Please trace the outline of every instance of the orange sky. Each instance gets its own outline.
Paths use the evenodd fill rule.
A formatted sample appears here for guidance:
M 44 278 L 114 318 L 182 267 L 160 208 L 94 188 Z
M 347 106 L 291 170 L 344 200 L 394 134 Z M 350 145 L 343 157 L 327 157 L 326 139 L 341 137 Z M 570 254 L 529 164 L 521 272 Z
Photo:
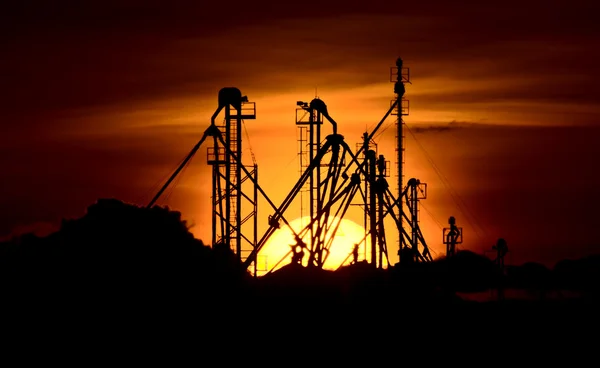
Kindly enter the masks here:
M 535 260 L 551 264 L 564 257 L 575 257 L 599 250 L 596 235 L 599 179 L 593 168 L 600 149 L 594 142 L 600 127 L 596 64 L 589 52 L 598 42 L 600 31 L 592 15 L 593 4 L 572 3 L 567 7 L 540 2 L 488 4 L 405 6 L 345 2 L 346 6 L 306 3 L 297 8 L 275 8 L 258 0 L 227 17 L 218 4 L 211 13 L 184 0 L 152 6 L 106 1 L 76 5 L 10 9 L 2 38 L 6 45 L 0 62 L 3 91 L 0 136 L 4 183 L 0 190 L 0 236 L 25 229 L 53 228 L 64 217 L 78 217 L 97 197 L 113 197 L 144 204 L 200 137 L 217 105 L 217 92 L 224 86 L 236 86 L 257 104 L 257 120 L 246 122 L 251 146 L 259 165 L 261 185 L 277 205 L 299 177 L 294 120 L 295 101 L 313 99 L 315 86 L 351 147 L 358 142 L 363 131 L 381 120 L 394 93 L 387 73 L 399 55 L 410 68 L 413 84 L 406 87 L 412 110 L 406 120 L 421 145 L 452 184 L 483 229 L 473 229 L 411 135 L 407 134 L 407 177 L 416 176 L 429 184 L 429 198 L 423 203 L 436 220 L 422 212 L 425 234 L 434 250 L 441 251 L 441 231 L 435 221 L 445 224 L 450 214 L 465 228 L 465 248 L 482 252 L 499 236 L 507 238 L 513 262 Z M 168 199 L 160 202 L 182 211 L 199 237 L 207 240 L 209 173 L 203 148 Z M 393 126 L 378 138 L 382 152 L 393 161 Z M 261 216 L 265 217 L 272 212 L 263 206 Z

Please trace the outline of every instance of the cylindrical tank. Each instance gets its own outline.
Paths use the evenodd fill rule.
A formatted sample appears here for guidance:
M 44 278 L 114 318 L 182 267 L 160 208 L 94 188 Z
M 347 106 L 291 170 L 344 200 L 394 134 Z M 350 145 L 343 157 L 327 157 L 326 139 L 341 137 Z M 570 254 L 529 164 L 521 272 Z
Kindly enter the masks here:
M 501 238 L 500 238 L 497 240 L 496 249 L 498 252 L 499 256 L 504 256 L 508 251 L 507 243 L 505 239 Z
M 224 87 L 219 91 L 218 98 L 219 107 L 221 107 L 229 105 L 233 105 L 237 110 L 241 110 L 242 97 L 242 93 L 238 88 L 232 87 Z
M 326 116 L 328 116 L 327 109 L 326 105 L 323 100 L 316 98 L 317 99 L 313 99 L 310 103 L 310 108 L 316 110 L 322 114 Z

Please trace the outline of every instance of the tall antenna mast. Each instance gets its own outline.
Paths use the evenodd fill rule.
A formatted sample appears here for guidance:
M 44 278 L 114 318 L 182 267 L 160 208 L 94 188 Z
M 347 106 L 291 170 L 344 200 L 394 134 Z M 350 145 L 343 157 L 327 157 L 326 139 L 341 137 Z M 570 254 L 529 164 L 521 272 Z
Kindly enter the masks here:
M 404 122 L 402 116 L 409 115 L 409 107 L 408 100 L 403 97 L 405 92 L 405 83 L 410 83 L 409 73 L 409 69 L 403 66 L 403 60 L 399 57 L 396 61 L 396 66 L 391 68 L 390 73 L 390 81 L 394 83 L 394 88 L 395 98 L 392 103 L 397 101 L 396 108 L 391 114 L 398 116 L 396 126 L 397 130 L 396 134 L 397 144 L 396 150 L 397 156 L 397 183 L 399 223 L 398 233 L 399 249 L 399 257 L 400 259 L 403 247 L 403 208 L 403 181 L 404 173 L 403 169 L 404 161 Z

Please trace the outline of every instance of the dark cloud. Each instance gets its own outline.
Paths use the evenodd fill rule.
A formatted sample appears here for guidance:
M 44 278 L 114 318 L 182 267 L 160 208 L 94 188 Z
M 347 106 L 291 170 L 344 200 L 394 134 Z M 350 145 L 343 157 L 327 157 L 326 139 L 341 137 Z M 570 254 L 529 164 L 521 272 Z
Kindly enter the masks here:
M 5 113 L 15 117 L 40 111 L 59 111 L 73 107 L 121 104 L 187 95 L 202 95 L 215 86 L 230 83 L 243 84 L 273 91 L 288 90 L 314 84 L 349 86 L 381 81 L 383 62 L 391 64 L 398 53 L 413 64 L 416 79 L 431 76 L 451 76 L 459 81 L 493 76 L 493 83 L 521 78 L 552 75 L 554 84 L 520 86 L 510 89 L 489 85 L 490 96 L 460 92 L 443 98 L 449 103 L 478 99 L 488 101 L 504 96 L 511 98 L 557 99 L 562 102 L 583 98 L 594 100 L 598 94 L 590 83 L 574 76 L 587 77 L 596 70 L 587 51 L 597 35 L 582 7 L 562 9 L 548 3 L 542 7 L 520 4 L 518 13 L 508 4 L 493 5 L 472 4 L 468 7 L 451 7 L 446 4 L 398 6 L 375 2 L 366 6 L 361 3 L 327 4 L 274 7 L 266 1 L 245 5 L 237 12 L 221 12 L 234 3 L 213 4 L 210 8 L 187 1 L 170 3 L 104 2 L 81 3 L 64 2 L 55 5 L 29 4 L 21 9 L 13 9 L 13 22 L 22 33 L 16 32 L 2 59 L 2 69 L 12 71 L 3 75 Z M 496 27 L 500 21 L 511 27 Z M 575 10 L 585 17 L 574 18 Z M 442 96 L 430 95 L 431 99 L 439 100 Z M 39 120 L 31 118 L 23 124 Z M 319 9 L 308 13 L 304 9 Z
M 450 130 L 467 128 L 476 126 L 476 127 L 481 129 L 483 126 L 482 124 L 478 124 L 466 122 L 461 122 L 453 121 L 445 125 L 418 125 L 406 124 L 406 129 L 408 129 L 410 133 L 439 133 L 450 132 Z

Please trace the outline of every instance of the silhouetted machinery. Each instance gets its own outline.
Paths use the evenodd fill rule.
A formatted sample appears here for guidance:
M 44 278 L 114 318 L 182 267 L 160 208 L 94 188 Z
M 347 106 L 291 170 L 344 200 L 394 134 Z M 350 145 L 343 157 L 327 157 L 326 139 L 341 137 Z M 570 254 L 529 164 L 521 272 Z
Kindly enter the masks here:
M 492 246 L 492 250 L 496 250 L 496 256 L 494 260 L 495 264 L 499 267 L 500 270 L 503 274 L 505 268 L 504 259 L 505 257 L 508 252 L 508 248 L 506 240 L 500 237 L 497 241 L 496 245 Z
M 218 108 L 212 116 L 210 125 L 205 131 L 202 137 L 148 205 L 152 206 L 175 178 L 189 162 L 204 142 L 210 137 L 214 144 L 207 149 L 207 163 L 212 166 L 212 235 L 211 244 L 223 243 L 228 244 L 237 255 L 240 260 L 254 249 L 257 242 L 257 222 L 258 198 L 259 192 L 272 207 L 277 208 L 258 184 L 258 167 L 254 161 L 252 165 L 245 165 L 242 161 L 242 120 L 247 119 L 256 119 L 256 104 L 248 101 L 238 88 L 226 87 L 220 90 L 218 96 Z M 224 117 L 223 124 L 219 125 L 215 122 L 218 116 L 224 110 Z M 254 263 L 255 273 L 258 265 Z
M 403 98 L 404 92 L 404 83 L 409 82 L 408 69 L 403 67 L 400 58 L 391 72 L 397 76 L 394 89 L 397 98 L 392 101 L 390 108 L 383 118 L 372 131 L 364 136 L 365 143 L 354 154 L 346 143 L 343 136 L 337 133 L 337 124 L 329 114 L 325 103 L 316 97 L 309 103 L 297 101 L 296 123 L 306 136 L 309 149 L 303 154 L 308 157 L 308 162 L 300 178 L 274 214 L 270 216 L 269 228 L 257 244 L 254 250 L 246 260 L 246 266 L 252 262 L 269 237 L 279 226 L 279 219 L 308 182 L 310 194 L 309 223 L 295 235 L 297 244 L 292 246 L 292 261 L 300 263 L 307 258 L 307 266 L 322 267 L 330 252 L 330 248 L 340 223 L 327 220 L 331 218 L 342 218 L 356 195 L 360 193 L 369 219 L 366 237 L 370 237 L 370 263 L 383 268 L 384 260 L 389 264 L 383 219 L 387 216 L 392 218 L 398 230 L 405 261 L 410 262 L 430 261 L 432 258 L 419 226 L 418 213 L 418 201 L 426 197 L 426 185 L 413 178 L 402 188 L 403 148 L 399 147 L 399 198 L 394 197 L 385 178 L 387 174 L 384 156 L 377 157 L 376 152 L 370 149 L 368 143 L 390 114 L 395 113 L 400 116 L 408 114 L 408 105 Z M 325 136 L 325 141 L 321 146 L 321 128 L 324 119 L 333 124 L 333 134 Z M 308 245 L 302 240 L 310 233 Z M 403 202 L 407 205 L 408 213 L 403 210 Z M 361 191 L 361 185 L 365 181 L 365 192 Z M 320 172 L 323 167 L 327 168 L 325 173 Z M 402 224 L 407 223 L 407 230 Z M 303 257 L 306 250 L 308 257 Z
M 449 217 L 449 222 L 450 228 L 443 228 L 443 242 L 446 246 L 446 257 L 450 257 L 456 254 L 456 245 L 462 243 L 463 237 L 463 233 L 462 228 L 456 227 L 456 220 L 454 216 Z
M 306 266 L 323 267 L 341 222 L 328 220 L 343 218 L 352 202 L 359 192 L 368 218 L 368 228 L 364 238 L 370 238 L 370 263 L 379 267 L 389 264 L 383 218 L 392 218 L 398 231 L 401 262 L 423 262 L 432 260 L 429 250 L 419 226 L 418 211 L 419 200 L 426 198 L 426 185 L 413 177 L 404 187 L 402 182 L 403 148 L 402 116 L 408 114 L 408 102 L 403 97 L 405 92 L 404 83 L 410 83 L 407 70 L 399 58 L 391 73 L 395 78 L 394 90 L 396 97 L 385 115 L 372 132 L 364 134 L 362 145 L 354 153 L 338 132 L 338 125 L 328 112 L 325 102 L 316 97 L 309 103 L 298 101 L 296 123 L 306 132 L 308 142 L 307 163 L 299 179 L 279 206 L 275 205 L 258 184 L 258 168 L 255 162 L 251 165 L 242 164 L 242 120 L 256 118 L 255 104 L 251 102 L 236 88 L 229 87 L 221 89 L 218 96 L 218 108 L 212 116 L 210 125 L 182 163 L 147 206 L 152 206 L 167 187 L 186 165 L 206 139 L 212 138 L 213 147 L 208 147 L 207 161 L 212 167 L 212 244 L 222 243 L 229 244 L 247 269 L 253 264 L 256 275 L 258 254 L 272 234 L 284 223 L 291 231 L 296 240 L 286 258 Z M 398 196 L 393 195 L 386 180 L 389 172 L 384 156 L 376 153 L 368 144 L 390 114 L 398 116 Z M 294 230 L 284 216 L 290 205 L 307 184 L 310 189 L 310 222 L 298 232 Z M 259 239 L 257 227 L 258 199 L 259 193 L 274 211 L 268 218 L 268 227 Z M 333 125 L 333 133 L 326 136 L 322 144 L 321 129 L 324 118 Z M 225 115 L 223 125 L 217 125 L 216 119 L 223 110 Z M 276 268 L 281 260 L 270 269 Z
M 497 296 L 498 300 L 504 300 L 504 295 L 505 279 L 504 281 L 505 273 L 505 267 L 504 258 L 508 252 L 508 248 L 506 240 L 500 237 L 497 241 L 496 245 L 492 246 L 492 250 L 496 252 L 496 256 L 494 262 L 496 265 L 499 273 L 499 277 L 497 287 Z
M 311 193 L 310 219 L 308 224 L 296 234 L 297 244 L 293 246 L 293 261 L 300 262 L 304 257 L 304 252 L 308 252 L 307 266 L 322 267 L 327 258 L 340 222 L 329 219 L 342 218 L 347 211 L 352 200 L 359 188 L 361 181 L 360 175 L 365 171 L 363 163 L 359 162 L 341 135 L 337 133 L 337 124 L 328 113 L 324 102 L 316 98 L 309 104 L 300 101 L 296 104 L 308 113 L 308 121 L 311 143 L 310 162 L 297 182 L 282 203 L 270 218 L 269 227 L 245 263 L 248 267 L 271 235 L 279 226 L 279 220 L 306 184 L 310 182 Z M 323 117 L 333 125 L 334 133 L 327 136 L 321 147 L 320 140 L 320 127 Z M 303 239 L 310 233 L 308 244 L 303 243 Z M 321 173 L 322 166 L 327 168 L 325 173 Z M 355 168 L 355 172 L 350 172 L 351 167 Z

